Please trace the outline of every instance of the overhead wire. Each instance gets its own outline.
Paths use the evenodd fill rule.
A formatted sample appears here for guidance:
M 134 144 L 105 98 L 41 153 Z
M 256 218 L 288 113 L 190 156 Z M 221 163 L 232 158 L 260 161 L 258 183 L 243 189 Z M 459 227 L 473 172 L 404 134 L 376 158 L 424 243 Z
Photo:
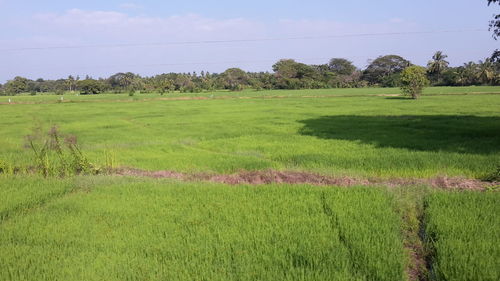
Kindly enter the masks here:
M 312 36 L 302 36 L 282 37 L 237 39 L 217 40 L 206 40 L 184 41 L 159 42 L 147 43 L 123 43 L 101 44 L 54 46 L 22 47 L 0 49 L 0 52 L 10 52 L 27 51 L 48 50 L 73 49 L 104 48 L 120 48 L 143 47 L 157 47 L 173 45 L 193 45 L 216 44 L 225 44 L 242 43 L 261 42 L 280 41 L 303 40 L 317 40 L 324 39 L 347 38 L 363 37 L 386 36 L 396 36 L 434 34 L 453 33 L 476 32 L 488 32 L 488 29 L 457 29 L 453 30 L 416 31 L 398 32 L 365 33 L 338 34 L 336 35 Z

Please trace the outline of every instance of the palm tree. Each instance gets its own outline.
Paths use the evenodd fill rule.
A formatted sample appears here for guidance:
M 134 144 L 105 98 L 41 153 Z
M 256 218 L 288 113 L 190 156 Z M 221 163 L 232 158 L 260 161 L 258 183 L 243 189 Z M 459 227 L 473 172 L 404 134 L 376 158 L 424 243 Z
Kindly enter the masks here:
M 436 81 L 438 84 L 440 80 L 440 76 L 444 70 L 448 67 L 449 63 L 449 62 L 445 60 L 448 56 L 442 53 L 444 52 L 440 51 L 437 51 L 433 56 L 431 61 L 429 61 L 427 67 L 428 67 L 428 71 L 432 76 L 436 76 Z
M 468 85 L 472 85 L 477 84 L 478 72 L 478 65 L 475 63 L 471 61 L 472 62 L 465 63 L 463 67 L 464 67 L 464 74 L 467 86 Z
M 496 77 L 495 78 L 496 75 L 494 65 L 489 57 L 484 61 L 479 61 L 478 73 L 478 77 L 481 82 L 481 83 L 486 84 L 492 84 L 492 83 Z
M 461 66 L 462 67 L 457 67 L 455 72 L 456 74 L 456 80 L 455 82 L 461 86 L 464 86 L 467 82 L 467 78 L 465 68 Z

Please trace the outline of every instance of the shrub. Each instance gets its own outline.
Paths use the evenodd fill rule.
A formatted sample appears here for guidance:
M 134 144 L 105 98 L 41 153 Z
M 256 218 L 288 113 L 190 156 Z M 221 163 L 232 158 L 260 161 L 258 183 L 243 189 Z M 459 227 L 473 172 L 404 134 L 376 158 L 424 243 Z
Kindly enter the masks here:
M 32 134 L 25 136 L 26 142 L 25 147 L 29 148 L 34 154 L 35 167 L 32 167 L 34 171 L 41 174 L 46 177 L 51 176 L 66 176 L 80 174 L 95 174 L 99 173 L 99 168 L 89 162 L 87 158 L 83 153 L 78 144 L 76 137 L 70 135 L 66 136 L 61 134 L 57 126 L 53 126 L 47 133 L 44 133 L 41 127 L 34 128 Z
M 401 74 L 400 79 L 401 89 L 403 94 L 411 96 L 413 99 L 417 99 L 421 94 L 425 86 L 429 85 L 429 81 L 426 76 L 426 69 L 422 67 L 418 66 L 411 66 L 406 68 L 405 68 Z

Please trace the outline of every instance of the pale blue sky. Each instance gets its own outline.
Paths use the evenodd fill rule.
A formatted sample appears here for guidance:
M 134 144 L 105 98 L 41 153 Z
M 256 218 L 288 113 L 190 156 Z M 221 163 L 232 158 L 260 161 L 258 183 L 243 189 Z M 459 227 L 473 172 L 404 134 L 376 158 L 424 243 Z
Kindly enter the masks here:
M 384 54 L 400 54 L 414 63 L 424 65 L 435 50 L 444 50 L 453 66 L 467 61 L 483 59 L 499 46 L 500 41 L 494 41 L 487 29 L 488 22 L 494 13 L 499 13 L 499 5 L 487 7 L 485 0 L 419 0 L 335 1 L 331 0 L 287 1 L 231 1 L 227 0 L 211 1 L 161 1 L 157 0 L 139 1 L 61 1 L 22 1 L 0 0 L 0 84 L 18 75 L 33 78 L 57 78 L 75 75 L 108 76 L 119 71 L 130 71 L 145 75 L 151 75 L 166 72 L 182 72 L 207 70 L 211 72 L 219 72 L 235 65 L 249 71 L 270 71 L 273 62 L 281 58 L 293 58 L 306 63 L 323 63 L 332 57 L 343 57 L 353 60 L 358 67 L 365 67 L 368 60 Z M 396 35 L 259 42 L 95 48 L 18 50 L 24 48 L 62 46 L 78 46 L 112 44 L 160 43 L 164 42 L 296 37 L 312 36 L 317 37 L 350 34 L 437 31 L 451 31 L 464 30 L 464 32 Z

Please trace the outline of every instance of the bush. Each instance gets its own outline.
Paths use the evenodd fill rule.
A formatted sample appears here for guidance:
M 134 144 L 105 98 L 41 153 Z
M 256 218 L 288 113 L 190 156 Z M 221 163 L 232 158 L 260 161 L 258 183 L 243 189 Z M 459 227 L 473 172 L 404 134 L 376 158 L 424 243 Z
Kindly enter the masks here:
M 88 79 L 84 80 L 78 81 L 78 86 L 80 90 L 80 94 L 83 95 L 90 95 L 99 94 L 104 90 L 104 86 L 102 82 L 95 80 L 91 79 Z
M 429 85 L 429 81 L 426 76 L 426 69 L 422 67 L 418 66 L 411 66 L 406 68 L 405 68 L 401 74 L 400 79 L 401 89 L 403 94 L 411 96 L 413 99 L 417 99 L 421 94 L 425 86 Z
M 35 127 L 30 135 L 25 136 L 26 141 L 25 146 L 33 152 L 35 166 L 30 169 L 46 177 L 53 176 L 68 176 L 82 174 L 95 174 L 99 173 L 99 168 L 88 161 L 87 157 L 83 153 L 77 142 L 76 136 L 60 134 L 58 127 L 54 126 L 45 134 L 41 127 Z

